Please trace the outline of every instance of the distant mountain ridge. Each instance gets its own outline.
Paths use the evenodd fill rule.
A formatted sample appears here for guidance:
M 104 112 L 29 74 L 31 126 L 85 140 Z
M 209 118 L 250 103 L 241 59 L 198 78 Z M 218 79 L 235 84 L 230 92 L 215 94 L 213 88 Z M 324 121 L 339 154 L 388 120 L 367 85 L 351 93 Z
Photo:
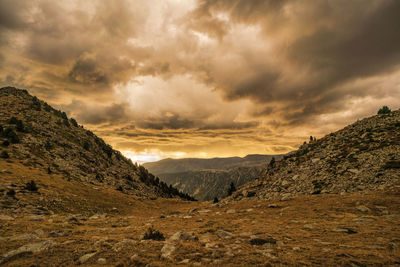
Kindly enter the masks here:
M 253 154 L 243 157 L 213 158 L 209 159 L 195 158 L 173 159 L 166 159 L 156 162 L 149 162 L 142 165 L 157 175 L 163 181 L 194 197 L 199 200 L 211 200 L 215 197 L 221 198 L 226 196 L 230 183 L 233 182 L 235 186 L 240 186 L 258 177 L 261 172 L 265 169 L 272 158 L 279 159 L 284 155 L 272 155 Z
M 269 155 L 255 154 L 251 154 L 244 157 L 211 158 L 210 159 L 198 158 L 194 158 L 172 159 L 171 158 L 165 159 L 155 162 L 144 163 L 143 166 L 150 170 L 153 173 L 157 175 L 161 174 L 172 173 L 176 173 L 189 171 L 206 170 L 226 170 L 231 169 L 237 167 L 244 167 L 260 165 L 267 164 L 273 157 L 278 158 L 282 155 Z

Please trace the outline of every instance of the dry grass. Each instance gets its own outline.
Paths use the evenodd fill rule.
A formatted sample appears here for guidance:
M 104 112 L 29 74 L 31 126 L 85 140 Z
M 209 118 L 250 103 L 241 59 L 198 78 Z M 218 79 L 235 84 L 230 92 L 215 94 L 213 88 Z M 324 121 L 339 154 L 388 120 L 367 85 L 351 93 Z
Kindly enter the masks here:
M 22 254 L 5 263 L 6 266 L 69 266 L 78 264 L 81 256 L 91 252 L 98 252 L 84 264 L 98 267 L 98 258 L 105 258 L 107 267 L 122 264 L 126 266 L 166 266 L 181 265 L 223 266 L 314 265 L 335 266 L 339 265 L 358 266 L 400 265 L 400 189 L 396 187 L 386 191 L 357 193 L 342 195 L 319 195 L 303 196 L 287 201 L 259 201 L 253 200 L 214 205 L 209 202 L 194 203 L 173 199 L 144 200 L 107 188 L 65 180 L 56 175 L 49 175 L 43 170 L 27 167 L 20 163 L 0 161 L 0 186 L 4 189 L 10 183 L 15 183 L 17 201 L 3 196 L 1 214 L 14 216 L 15 220 L 0 221 L 0 256 L 25 244 L 52 239 L 57 244 L 47 250 L 34 254 Z M 161 248 L 165 245 L 164 241 L 141 240 L 141 235 L 151 226 L 164 234 L 167 238 L 177 231 L 193 231 L 200 240 L 174 242 L 177 248 L 169 259 L 161 258 Z M 32 179 L 38 185 L 40 194 L 19 192 L 19 188 Z M 275 245 L 252 246 L 249 239 L 256 238 L 272 238 L 278 241 Z M 30 213 L 39 205 L 52 213 L 34 218 Z M 8 240 L 12 237 L 27 233 L 38 235 L 34 240 Z M 18 209 L 6 208 L 6 200 L 13 204 L 28 205 Z M 64 221 L 71 214 L 77 214 L 78 221 Z M 101 214 L 105 213 L 107 217 L 88 218 L 95 213 Z M 362 205 L 371 210 L 364 213 L 356 208 Z M 357 233 L 336 232 L 346 227 Z M 230 232 L 224 238 L 220 230 Z M 179 263 L 187 258 L 190 263 Z M 209 241 L 203 241 L 208 235 Z

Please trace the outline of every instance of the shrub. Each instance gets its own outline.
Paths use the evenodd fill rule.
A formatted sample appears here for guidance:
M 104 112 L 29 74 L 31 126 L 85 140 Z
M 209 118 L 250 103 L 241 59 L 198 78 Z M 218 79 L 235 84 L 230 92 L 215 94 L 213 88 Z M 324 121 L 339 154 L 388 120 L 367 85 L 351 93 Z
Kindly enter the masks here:
M 214 204 L 219 202 L 218 198 L 216 196 L 213 201 Z
M 44 103 L 44 110 L 48 112 L 50 112 L 52 108 L 51 107 L 51 106 L 46 103 Z
M 19 141 L 20 141 L 18 136 L 17 135 L 14 131 L 14 130 L 8 127 L 8 128 L 5 129 L 3 133 L 3 136 L 9 139 L 11 143 L 19 143 Z
M 273 156 L 268 165 L 268 168 L 274 168 L 275 164 L 275 159 Z
M 5 159 L 9 158 L 9 155 L 7 151 L 2 151 L 0 155 L 0 157 Z
M 384 106 L 380 109 L 379 110 L 377 114 L 387 114 L 391 113 L 391 111 L 388 106 Z
M 10 143 L 8 140 L 4 140 L 6 141 L 3 141 L 2 145 L 6 147 L 7 147 L 11 144 Z
M 64 120 L 68 120 L 68 118 L 65 112 L 63 112 L 62 111 L 61 116 Z
M 24 132 L 24 126 L 22 120 L 18 120 L 16 124 L 16 130 L 20 132 Z
M 9 136 L 8 136 L 11 143 L 15 144 L 20 142 L 20 140 L 18 136 L 15 132 L 11 132 Z
M 34 180 L 29 181 L 31 182 L 26 183 L 26 184 L 25 188 L 29 191 L 34 192 L 38 191 L 38 188 L 35 182 L 34 181 Z
M 18 120 L 16 117 L 12 117 L 11 119 L 10 117 L 9 124 L 17 124 Z
M 37 97 L 35 95 L 32 100 L 33 101 L 31 107 L 33 109 L 39 111 L 41 110 L 41 104 Z
M 2 134 L 4 129 L 3 130 L 3 126 L 1 124 L 0 127 L 0 134 Z
M 8 195 L 6 196 L 14 197 L 16 193 L 14 189 L 10 189 L 6 194 Z
M 78 127 L 78 125 L 77 121 L 73 118 L 70 119 L 72 125 L 76 127 Z
M 64 119 L 63 122 L 65 126 L 70 127 L 70 123 L 69 123 L 68 119 Z
M 83 144 L 83 148 L 88 151 L 89 151 L 90 147 L 90 144 L 86 139 Z
M 235 193 L 236 189 L 236 188 L 233 182 L 232 183 L 231 181 L 230 186 L 227 193 L 229 197 L 230 196 L 231 196 L 234 191 Z
M 151 227 L 150 227 L 144 235 L 143 239 L 149 240 L 150 238 L 151 240 L 164 241 L 165 239 L 165 238 L 163 234 L 157 230 L 156 230 Z

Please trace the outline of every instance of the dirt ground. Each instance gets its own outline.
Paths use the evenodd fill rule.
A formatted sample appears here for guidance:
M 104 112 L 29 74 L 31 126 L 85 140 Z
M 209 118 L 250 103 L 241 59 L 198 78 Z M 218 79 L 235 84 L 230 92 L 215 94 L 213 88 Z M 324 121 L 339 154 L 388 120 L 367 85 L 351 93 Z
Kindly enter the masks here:
M 326 194 L 302 196 L 282 201 L 278 199 L 270 201 L 248 200 L 227 203 L 189 202 L 176 199 L 165 199 L 147 200 L 124 194 L 111 188 L 65 180 L 58 176 L 49 174 L 39 168 L 28 167 L 18 162 L 8 162 L 1 160 L 0 168 L 0 266 L 70 266 L 74 265 L 93 266 L 174 266 L 178 265 L 195 266 L 338 266 L 400 266 L 400 187 L 388 188 L 379 191 L 344 194 Z M 143 239 L 143 234 L 151 227 L 163 234 L 166 240 Z M 39 189 L 37 193 L 24 189 L 26 183 L 34 179 Z M 12 189 L 16 192 L 15 196 L 6 195 Z

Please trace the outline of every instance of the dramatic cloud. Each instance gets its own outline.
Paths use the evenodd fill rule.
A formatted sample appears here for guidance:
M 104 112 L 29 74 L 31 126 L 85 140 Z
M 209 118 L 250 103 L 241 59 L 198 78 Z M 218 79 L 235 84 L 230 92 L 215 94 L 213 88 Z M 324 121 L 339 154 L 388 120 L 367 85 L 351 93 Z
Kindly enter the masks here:
M 12 85 L 26 89 L 58 107 L 63 109 L 129 155 L 139 154 L 143 158 L 157 158 L 171 156 L 213 156 L 244 155 L 250 153 L 280 153 L 292 150 L 308 135 L 320 136 L 345 125 L 356 119 L 373 114 L 384 104 L 399 109 L 400 85 L 400 15 L 400 2 L 396 0 L 351 1 L 341 0 L 314 1 L 302 0 L 199 0 L 135 1 L 131 0 L 103 1 L 0 0 L 0 85 Z

